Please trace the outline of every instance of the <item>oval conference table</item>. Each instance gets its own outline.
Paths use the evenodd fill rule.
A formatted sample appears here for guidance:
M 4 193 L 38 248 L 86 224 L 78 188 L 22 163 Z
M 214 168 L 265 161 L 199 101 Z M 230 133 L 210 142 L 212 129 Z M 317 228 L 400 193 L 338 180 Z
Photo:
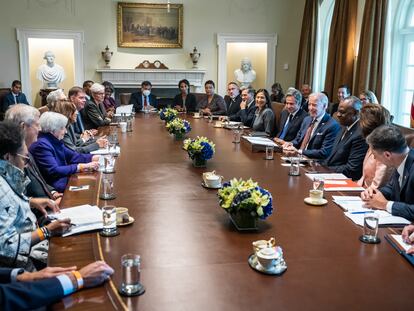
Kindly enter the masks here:
M 83 290 L 54 305 L 52 309 L 91 310 L 270 310 L 409 310 L 413 307 L 414 284 L 414 268 L 386 242 L 383 235 L 391 232 L 389 228 L 382 228 L 378 231 L 383 243 L 375 245 L 363 244 L 358 240 L 363 230 L 345 217 L 341 209 L 332 202 L 330 194 L 325 194 L 329 202 L 326 206 L 308 206 L 304 202 L 313 183 L 302 173 L 299 177 L 288 176 L 289 167 L 283 167 L 277 154 L 274 161 L 265 161 L 263 153 L 254 153 L 243 145 L 233 144 L 231 131 L 213 126 L 205 120 L 188 117 L 192 127 L 189 137 L 200 135 L 210 138 L 216 145 L 216 153 L 205 168 L 194 168 L 180 141 L 176 141 L 166 130 L 164 123 L 155 115 L 139 115 L 134 119 L 134 132 L 118 134 L 121 153 L 116 163 L 115 184 L 116 200 L 99 201 L 100 173 L 73 175 L 68 185 L 90 185 L 89 191 L 66 192 L 62 204 L 62 208 L 84 204 L 99 205 L 111 204 L 128 208 L 135 221 L 132 225 L 119 228 L 121 234 L 107 239 L 95 232 L 51 240 L 49 266 L 67 266 L 75 264 L 80 267 L 94 260 L 104 260 L 116 270 L 109 282 L 98 288 Z M 214 170 L 228 180 L 232 178 L 252 178 L 273 194 L 275 212 L 264 221 L 260 221 L 258 231 L 246 233 L 236 232 L 225 211 L 218 206 L 217 190 L 204 189 L 201 185 L 201 173 Z M 283 250 L 288 269 L 282 276 L 263 275 L 251 269 L 246 261 L 252 252 L 252 241 L 274 237 Z M 142 296 L 129 298 L 121 297 L 117 292 L 122 277 L 120 259 L 124 253 L 135 253 L 141 255 L 141 281 L 147 290 Z

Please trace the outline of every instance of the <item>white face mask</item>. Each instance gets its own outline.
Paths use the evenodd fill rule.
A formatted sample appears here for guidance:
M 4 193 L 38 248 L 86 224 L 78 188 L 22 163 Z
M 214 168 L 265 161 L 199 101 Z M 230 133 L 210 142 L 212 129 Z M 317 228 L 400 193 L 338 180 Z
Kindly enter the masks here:
M 151 90 L 144 90 L 143 93 L 144 96 L 149 96 L 151 92 L 149 91 Z

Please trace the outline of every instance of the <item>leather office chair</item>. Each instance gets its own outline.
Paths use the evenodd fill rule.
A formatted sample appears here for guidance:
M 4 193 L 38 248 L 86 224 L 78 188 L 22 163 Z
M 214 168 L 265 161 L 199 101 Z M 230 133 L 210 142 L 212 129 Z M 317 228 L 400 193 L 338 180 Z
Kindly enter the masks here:
M 11 88 L 0 88 L 0 107 L 1 107 L 3 100 L 4 97 L 9 93 L 10 89 Z M 4 112 L 1 112 L 0 110 L 0 121 L 3 121 L 4 119 Z
M 128 105 L 130 100 L 131 94 L 132 93 L 121 93 L 119 94 L 120 98 L 120 105 Z
M 271 107 L 274 113 L 275 117 L 275 129 L 278 129 L 280 124 L 281 113 L 284 108 L 285 108 L 285 104 L 284 103 L 272 102 L 271 105 Z
M 49 111 L 49 108 L 46 106 L 42 106 L 38 108 L 38 109 L 41 115 L 42 114 L 45 112 Z

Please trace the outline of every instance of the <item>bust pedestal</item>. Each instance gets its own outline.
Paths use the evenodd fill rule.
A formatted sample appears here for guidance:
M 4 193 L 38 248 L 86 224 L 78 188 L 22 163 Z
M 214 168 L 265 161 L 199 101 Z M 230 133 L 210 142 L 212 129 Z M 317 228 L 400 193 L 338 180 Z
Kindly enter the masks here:
M 51 89 L 47 88 L 49 89 L 40 89 L 39 94 L 41 98 L 41 106 L 43 106 L 47 105 L 46 97 L 53 91 L 57 90 L 57 88 L 49 88 Z

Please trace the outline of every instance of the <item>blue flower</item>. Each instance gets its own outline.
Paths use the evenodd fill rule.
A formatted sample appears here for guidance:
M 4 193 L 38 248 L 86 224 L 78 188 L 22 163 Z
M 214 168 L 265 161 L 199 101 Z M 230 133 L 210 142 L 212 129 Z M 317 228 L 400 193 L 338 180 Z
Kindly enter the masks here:
M 201 142 L 202 147 L 203 146 L 201 154 L 202 159 L 207 160 L 211 159 L 214 153 L 213 149 L 209 143 L 205 142 Z

